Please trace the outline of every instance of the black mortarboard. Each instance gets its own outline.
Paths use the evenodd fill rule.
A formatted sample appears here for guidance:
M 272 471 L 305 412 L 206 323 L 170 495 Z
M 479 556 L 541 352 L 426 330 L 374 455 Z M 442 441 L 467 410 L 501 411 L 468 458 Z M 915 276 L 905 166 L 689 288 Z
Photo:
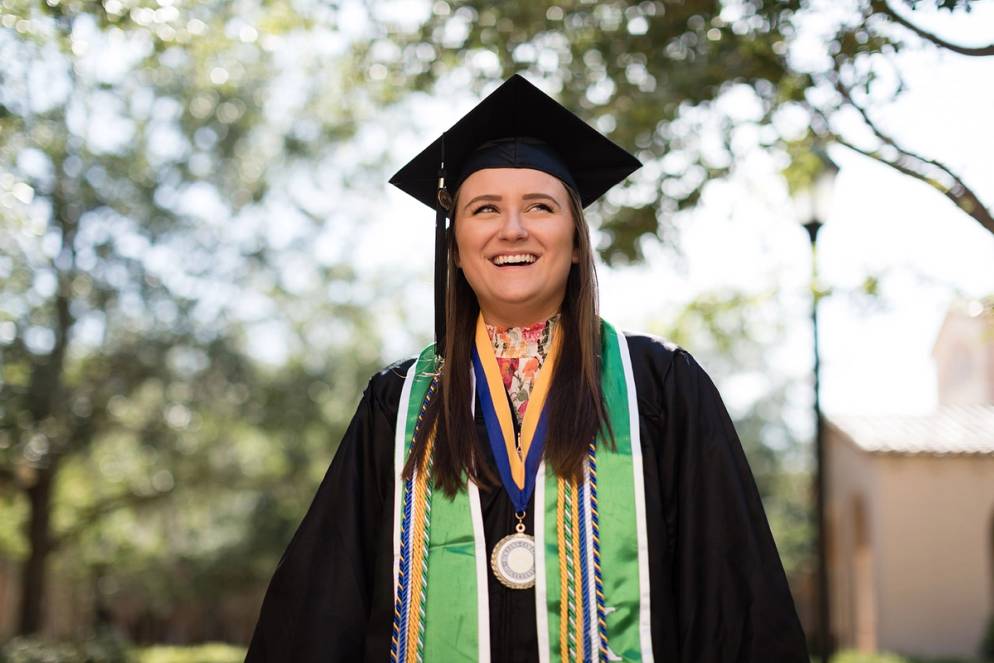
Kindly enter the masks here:
M 556 176 L 577 192 L 584 208 L 641 166 L 640 161 L 607 138 L 521 76 L 514 74 L 394 175 L 389 182 L 436 211 L 435 282 L 435 318 L 436 352 L 441 355 L 444 344 L 446 257 L 445 228 L 446 209 L 439 195 L 443 189 L 453 194 L 471 173 L 486 168 L 531 168 Z

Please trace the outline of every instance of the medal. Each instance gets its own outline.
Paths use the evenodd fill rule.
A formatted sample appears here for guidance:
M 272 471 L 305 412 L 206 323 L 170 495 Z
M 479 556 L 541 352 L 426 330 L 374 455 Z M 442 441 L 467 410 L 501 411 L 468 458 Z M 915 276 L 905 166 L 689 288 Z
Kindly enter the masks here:
M 541 460 L 547 429 L 545 405 L 558 352 L 558 344 L 554 342 L 539 374 L 521 425 L 520 437 L 515 434 L 513 415 L 506 398 L 502 397 L 505 389 L 491 343 L 481 314 L 477 321 L 475 345 L 472 356 L 476 392 L 479 397 L 488 439 L 502 484 L 515 509 L 515 515 L 518 521 L 514 533 L 504 537 L 495 545 L 491 557 L 492 572 L 500 583 L 511 589 L 527 589 L 535 586 L 536 556 L 534 537 L 525 533 L 524 521 L 529 501 L 535 488 L 535 479 Z
M 516 532 L 501 539 L 494 548 L 491 557 L 491 568 L 498 581 L 505 586 L 512 589 L 527 589 L 533 587 L 535 583 L 535 546 L 534 539 L 531 535 L 525 534 L 524 512 L 516 512 L 516 516 L 519 521 L 515 528 Z

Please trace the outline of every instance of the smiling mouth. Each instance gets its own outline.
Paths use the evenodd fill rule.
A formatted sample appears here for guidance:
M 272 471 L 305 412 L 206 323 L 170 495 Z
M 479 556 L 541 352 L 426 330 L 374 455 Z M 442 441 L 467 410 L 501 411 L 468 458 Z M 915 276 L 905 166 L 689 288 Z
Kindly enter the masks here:
M 491 262 L 498 267 L 513 266 L 524 266 L 532 264 L 538 260 L 538 256 L 530 253 L 501 255 L 491 258 Z

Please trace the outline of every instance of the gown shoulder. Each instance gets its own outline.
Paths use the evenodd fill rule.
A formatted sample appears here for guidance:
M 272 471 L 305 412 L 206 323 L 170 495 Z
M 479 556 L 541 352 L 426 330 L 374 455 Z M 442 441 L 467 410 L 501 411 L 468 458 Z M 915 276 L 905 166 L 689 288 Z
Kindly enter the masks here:
M 807 663 L 808 657 L 805 639 L 761 499 L 734 424 L 712 379 L 690 352 L 669 341 L 646 334 L 626 334 L 638 399 L 642 449 L 645 455 L 650 556 L 656 561 L 652 568 L 654 635 L 657 657 L 684 662 L 750 662 Z M 666 606 L 662 612 L 655 611 L 655 605 Z
M 628 346 L 640 413 L 655 418 L 662 416 L 664 394 L 667 390 L 680 389 L 681 385 L 672 383 L 679 382 L 685 384 L 690 373 L 703 370 L 688 351 L 674 342 L 660 336 L 639 332 L 624 332 L 623 334 Z
M 246 663 L 363 661 L 373 653 L 372 660 L 386 660 L 389 644 L 389 611 L 392 606 L 390 527 L 385 527 L 393 502 L 393 454 L 398 405 L 406 374 L 414 359 L 410 358 L 390 364 L 373 375 L 367 383 L 350 424 L 305 515 L 282 556 L 267 589 L 246 658 Z
M 382 368 L 371 376 L 367 384 L 364 395 L 368 394 L 375 403 L 389 412 L 391 409 L 395 415 L 398 406 L 405 379 L 410 366 L 416 361 L 416 357 L 409 357 L 394 362 Z

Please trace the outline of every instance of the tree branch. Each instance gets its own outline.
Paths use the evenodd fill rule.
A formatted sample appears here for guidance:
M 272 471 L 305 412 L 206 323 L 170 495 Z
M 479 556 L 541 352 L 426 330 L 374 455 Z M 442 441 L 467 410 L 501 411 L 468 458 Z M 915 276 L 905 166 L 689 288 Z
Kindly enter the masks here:
M 878 0 L 873 3 L 873 8 L 914 33 L 920 37 L 940 47 L 963 55 L 979 57 L 994 55 L 994 44 L 976 47 L 963 46 L 949 41 L 935 34 L 915 25 L 895 11 L 885 0 Z
M 899 145 L 897 141 L 879 127 L 870 116 L 867 110 L 853 99 L 850 91 L 840 81 L 834 80 L 834 87 L 849 105 L 859 113 L 866 125 L 884 145 L 891 148 L 893 154 L 887 154 L 880 150 L 861 148 L 832 131 L 833 138 L 848 148 L 892 167 L 902 173 L 923 181 L 934 187 L 961 209 L 980 223 L 985 229 L 994 234 L 994 216 L 970 187 L 944 163 L 915 153 Z M 829 132 L 827 119 L 821 111 L 816 109 L 815 112 L 819 114 L 825 122 L 825 127 Z
M 172 494 L 172 489 L 148 494 L 141 494 L 129 492 L 107 498 L 85 509 L 75 520 L 74 524 L 61 532 L 52 536 L 50 540 L 49 550 L 54 551 L 63 546 L 92 526 L 103 517 L 123 507 L 138 507 L 148 505 L 158 501 Z

